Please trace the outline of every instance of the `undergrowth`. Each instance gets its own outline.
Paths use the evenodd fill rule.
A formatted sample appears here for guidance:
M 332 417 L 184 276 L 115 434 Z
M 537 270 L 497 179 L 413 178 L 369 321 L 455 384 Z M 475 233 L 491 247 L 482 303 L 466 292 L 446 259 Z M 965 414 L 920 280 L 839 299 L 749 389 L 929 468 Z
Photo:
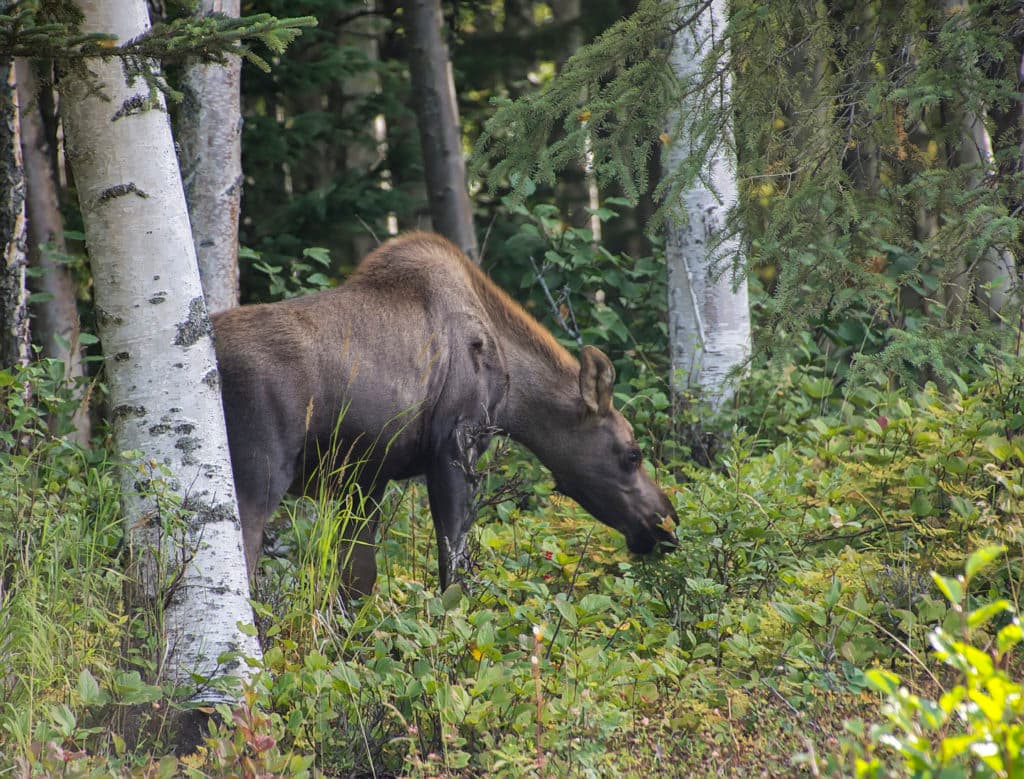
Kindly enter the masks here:
M 1016 619 L 1020 583 L 1024 405 L 1020 368 L 995 370 L 959 390 L 900 392 L 869 383 L 839 395 L 821 374 L 797 368 L 759 377 L 769 399 L 734 432 L 715 469 L 674 461 L 657 472 L 679 512 L 681 551 L 652 561 L 630 557 L 621 538 L 551 491 L 535 461 L 509 453 L 488 465 L 486 489 L 495 490 L 514 473 L 527 477 L 529 491 L 485 510 L 474 532 L 475 568 L 463 586 L 437 593 L 435 543 L 421 483 L 402 484 L 389 497 L 376 594 L 345 604 L 332 582 L 331 538 L 348 519 L 344 503 L 318 502 L 319 523 L 298 502 L 285 511 L 273 559 L 264 560 L 255 605 L 265 653 L 262 674 L 237 711 L 224 710 L 201 752 L 181 759 L 169 754 L 161 716 L 178 705 L 170 692 L 125 662 L 117 466 L 50 436 L 40 414 L 17 423 L 0 459 L 0 775 L 379 776 L 648 776 L 816 773 L 875 775 L 912 770 L 901 755 L 952 737 L 948 730 L 903 727 L 960 686 L 966 691 L 947 710 L 976 699 L 963 665 L 943 666 L 969 645 L 997 648 L 989 675 L 1019 697 L 1020 647 L 996 636 Z M 970 603 L 936 587 L 955 580 L 971 551 L 995 544 L 1006 550 L 999 562 L 970 572 Z M 27 383 L 41 377 L 3 373 L 5 424 L 16 418 Z M 1020 708 L 1007 702 L 992 733 L 1020 727 Z M 966 637 L 963 618 L 988 602 L 1001 604 Z

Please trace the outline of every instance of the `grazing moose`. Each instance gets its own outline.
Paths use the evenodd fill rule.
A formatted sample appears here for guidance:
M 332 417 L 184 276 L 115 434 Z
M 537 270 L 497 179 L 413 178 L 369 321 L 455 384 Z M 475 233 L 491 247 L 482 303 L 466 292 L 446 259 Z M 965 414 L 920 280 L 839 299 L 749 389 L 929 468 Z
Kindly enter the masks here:
M 465 466 L 485 450 L 495 427 L 527 447 L 552 471 L 560 491 L 578 501 L 591 515 L 625 535 L 629 549 L 641 554 L 676 543 L 667 518 L 676 516 L 671 503 L 647 474 L 629 422 L 611 405 L 615 369 L 600 349 L 584 346 L 578 363 L 554 338 L 447 240 L 429 233 L 411 233 L 389 241 L 370 254 L 342 286 L 299 298 L 229 310 L 213 318 L 229 442 L 248 564 L 254 572 L 266 522 L 287 491 L 308 489 L 309 465 L 362 463 L 353 478 L 371 506 L 377 506 L 388 481 L 425 474 L 438 544 L 441 589 L 445 589 L 465 558 L 473 495 Z M 376 523 L 373 510 L 369 521 L 349 531 L 346 541 L 354 543 L 343 577 L 350 593 L 369 593 L 376 579 L 375 544 Z

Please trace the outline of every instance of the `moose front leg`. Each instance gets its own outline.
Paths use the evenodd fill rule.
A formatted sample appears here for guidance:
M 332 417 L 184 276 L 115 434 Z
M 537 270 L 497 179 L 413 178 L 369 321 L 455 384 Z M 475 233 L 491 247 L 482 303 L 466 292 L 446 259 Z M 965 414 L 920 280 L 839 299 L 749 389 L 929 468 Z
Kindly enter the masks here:
M 475 500 L 479 479 L 475 466 L 479 457 L 486 449 L 493 434 L 489 427 L 465 425 L 457 428 L 439 448 L 427 473 L 428 495 L 437 538 L 440 587 L 443 592 L 451 584 L 460 579 L 463 572 L 468 571 L 471 563 L 467 546 L 467 534 L 475 518 Z

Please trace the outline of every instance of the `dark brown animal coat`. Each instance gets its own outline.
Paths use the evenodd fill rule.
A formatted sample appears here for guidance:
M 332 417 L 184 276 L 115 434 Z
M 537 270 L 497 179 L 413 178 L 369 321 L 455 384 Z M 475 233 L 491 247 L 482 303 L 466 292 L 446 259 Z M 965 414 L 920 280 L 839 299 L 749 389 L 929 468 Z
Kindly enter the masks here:
M 309 480 L 344 465 L 369 502 L 371 520 L 350 534 L 355 545 L 345 574 L 351 591 L 368 593 L 376 577 L 374 510 L 388 481 L 425 474 L 438 543 L 441 586 L 446 587 L 464 557 L 472 498 L 463 465 L 487 448 L 489 434 L 466 446 L 467 434 L 494 426 L 528 447 L 553 472 L 559 488 L 601 521 L 625 534 L 630 550 L 643 553 L 675 539 L 663 527 L 665 518 L 676 516 L 669 501 L 645 472 L 629 423 L 612 407 L 613 365 L 594 347 L 584 347 L 578 363 L 551 335 L 495 285 L 450 242 L 433 234 L 413 233 L 389 241 L 368 256 L 350 278 L 338 288 L 272 304 L 240 307 L 213 317 L 229 441 L 249 565 L 255 568 L 265 524 L 287 490 L 307 489 Z

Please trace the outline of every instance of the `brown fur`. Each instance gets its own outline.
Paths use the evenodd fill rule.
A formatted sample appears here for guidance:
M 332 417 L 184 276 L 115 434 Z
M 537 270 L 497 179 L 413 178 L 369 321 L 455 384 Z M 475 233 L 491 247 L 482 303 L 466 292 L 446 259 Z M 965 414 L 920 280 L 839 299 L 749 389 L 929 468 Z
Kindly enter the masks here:
M 239 308 L 214 317 L 230 445 L 250 567 L 255 564 L 265 522 L 287 490 L 303 491 L 314 466 L 363 459 L 367 465 L 354 477 L 373 506 L 389 480 L 425 473 L 438 540 L 441 582 L 444 586 L 464 561 L 471 497 L 464 470 L 489 444 L 486 435 L 466 452 L 464 434 L 496 425 L 531 449 L 553 471 L 562 488 L 598 518 L 624 533 L 631 548 L 643 552 L 672 537 L 658 526 L 673 508 L 636 461 L 631 427 L 610 404 L 615 369 L 599 350 L 587 346 L 582 366 L 555 339 L 448 241 L 432 234 L 414 233 L 389 241 L 368 256 L 342 287 L 279 303 Z M 370 521 L 350 537 L 357 542 L 347 574 L 352 590 L 368 592 L 376 573 L 372 550 L 376 512 L 370 511 Z

